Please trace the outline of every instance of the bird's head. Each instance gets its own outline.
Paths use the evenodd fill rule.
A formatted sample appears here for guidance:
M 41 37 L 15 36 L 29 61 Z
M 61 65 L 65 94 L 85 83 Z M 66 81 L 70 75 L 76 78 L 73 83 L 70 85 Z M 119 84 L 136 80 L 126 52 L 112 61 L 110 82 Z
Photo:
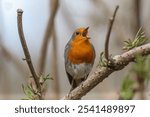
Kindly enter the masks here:
M 88 36 L 88 31 L 89 27 L 85 28 L 80 28 L 76 29 L 74 33 L 73 34 L 72 39 L 74 39 L 78 41 L 83 40 L 87 40 L 91 38 L 89 37 Z

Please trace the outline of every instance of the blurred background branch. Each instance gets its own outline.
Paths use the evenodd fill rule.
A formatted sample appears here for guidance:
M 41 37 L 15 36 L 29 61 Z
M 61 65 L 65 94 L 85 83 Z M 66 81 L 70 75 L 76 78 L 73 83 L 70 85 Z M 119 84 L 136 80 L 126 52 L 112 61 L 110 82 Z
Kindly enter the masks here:
M 53 73 L 53 78 L 54 80 L 52 82 L 52 95 L 53 93 L 52 99 L 59 99 L 60 97 L 60 92 L 59 77 L 60 77 L 58 71 L 58 66 L 59 68 L 58 61 L 59 60 L 57 55 L 58 53 L 58 41 L 57 43 L 58 40 L 55 25 L 53 28 L 52 39 L 53 37 L 52 42 L 52 52 L 51 56 L 52 60 L 51 65 L 53 69 L 49 72 L 51 72 L 52 75 Z
M 1 56 L 3 56 L 7 61 L 11 61 L 17 69 L 18 70 L 20 71 L 22 75 L 26 75 L 27 73 L 23 65 L 18 62 L 19 61 L 18 58 L 5 47 L 4 46 L 1 42 L 0 46 L 0 50 Z
M 44 36 L 43 41 L 41 47 L 40 54 L 38 62 L 38 72 L 39 76 L 41 74 L 43 74 L 45 68 L 47 53 L 48 46 L 50 38 L 52 34 L 54 25 L 54 21 L 56 14 L 58 8 L 59 2 L 58 0 L 51 0 L 50 3 L 49 7 L 50 9 L 50 14 L 48 22 Z

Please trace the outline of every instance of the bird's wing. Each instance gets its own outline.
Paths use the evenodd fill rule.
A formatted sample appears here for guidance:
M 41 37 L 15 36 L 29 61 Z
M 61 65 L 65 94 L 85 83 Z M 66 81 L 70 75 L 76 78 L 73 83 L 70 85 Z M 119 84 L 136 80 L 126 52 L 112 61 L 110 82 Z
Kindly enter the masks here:
M 94 63 L 94 62 L 96 55 L 95 49 L 92 43 L 91 44 L 94 54 L 94 58 L 92 62 L 92 66 Z
M 70 48 L 70 40 L 65 47 L 64 57 L 65 61 L 65 70 L 69 80 L 69 83 L 72 84 L 72 80 L 73 80 L 72 76 L 67 72 L 67 68 L 69 65 L 70 64 L 68 60 L 67 62 L 67 55 L 68 51 Z

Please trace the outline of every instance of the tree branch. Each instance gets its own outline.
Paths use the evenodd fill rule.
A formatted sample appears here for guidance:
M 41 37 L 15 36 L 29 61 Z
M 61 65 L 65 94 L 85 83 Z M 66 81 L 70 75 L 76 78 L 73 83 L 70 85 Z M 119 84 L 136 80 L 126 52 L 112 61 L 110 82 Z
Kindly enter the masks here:
M 92 89 L 101 82 L 105 79 L 112 73 L 114 72 L 122 69 L 127 65 L 134 60 L 136 55 L 138 54 L 144 56 L 149 55 L 150 53 L 150 43 L 144 45 L 143 46 L 137 47 L 124 53 L 121 55 L 117 55 L 113 57 L 114 63 L 114 69 L 107 67 L 101 67 L 97 68 L 95 72 L 90 76 L 80 85 L 71 92 L 65 96 L 62 98 L 66 100 L 75 99 L 79 99 L 89 92 Z
M 48 44 L 51 34 L 52 34 L 54 21 L 58 7 L 58 2 L 60 1 L 56 0 L 51 0 L 50 6 L 51 10 L 50 14 L 51 14 L 49 18 L 47 26 L 43 40 L 43 41 L 40 52 L 40 56 L 38 62 L 38 74 L 42 74 L 44 71 L 46 58 L 47 54 Z
M 25 57 L 25 59 L 32 75 L 35 83 L 35 87 L 37 90 L 37 91 L 41 93 L 41 87 L 39 82 L 39 78 L 36 73 L 32 63 L 31 57 L 27 46 L 23 31 L 22 20 L 22 15 L 23 13 L 22 9 L 18 9 L 17 12 L 17 17 L 18 31 L 20 39 L 20 43 L 21 42 Z
M 111 31 L 115 18 L 117 11 L 119 7 L 118 5 L 117 5 L 113 14 L 113 15 L 109 20 L 108 30 L 106 35 L 105 46 L 105 57 L 108 62 L 109 59 L 109 42 Z

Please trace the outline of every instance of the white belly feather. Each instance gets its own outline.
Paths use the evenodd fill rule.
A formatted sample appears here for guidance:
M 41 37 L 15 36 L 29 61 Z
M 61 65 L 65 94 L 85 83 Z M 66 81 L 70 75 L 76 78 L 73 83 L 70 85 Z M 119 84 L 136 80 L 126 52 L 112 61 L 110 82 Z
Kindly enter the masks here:
M 72 64 L 67 67 L 68 74 L 69 73 L 74 79 L 78 79 L 88 77 L 86 76 L 90 73 L 92 66 L 92 64 L 89 64 L 83 63 L 81 64 Z

